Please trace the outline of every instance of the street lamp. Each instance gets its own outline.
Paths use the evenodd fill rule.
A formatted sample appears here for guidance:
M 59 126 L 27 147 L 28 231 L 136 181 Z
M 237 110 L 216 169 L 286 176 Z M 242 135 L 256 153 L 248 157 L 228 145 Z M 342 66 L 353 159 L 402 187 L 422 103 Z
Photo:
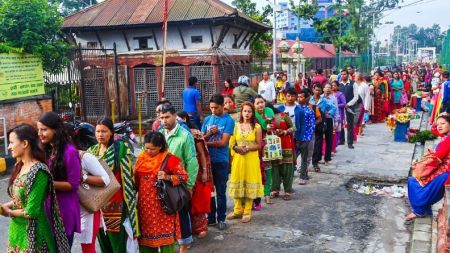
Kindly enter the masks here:
M 297 55 L 296 54 L 297 66 L 297 70 L 296 75 L 297 77 L 300 72 L 300 62 L 301 54 L 304 50 L 304 48 L 302 44 L 300 42 L 299 36 L 297 36 L 296 39 L 295 43 L 292 46 L 292 47 L 295 51 Z

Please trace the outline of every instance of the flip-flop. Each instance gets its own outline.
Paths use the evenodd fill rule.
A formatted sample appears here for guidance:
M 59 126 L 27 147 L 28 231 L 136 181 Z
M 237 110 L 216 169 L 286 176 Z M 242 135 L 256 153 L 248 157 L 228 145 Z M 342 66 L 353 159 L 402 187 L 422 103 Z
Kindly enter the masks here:
M 272 193 L 271 191 L 270 198 L 274 199 L 272 198 L 278 198 L 279 196 L 279 192 L 273 191 Z
M 292 200 L 291 199 L 291 194 L 285 193 L 285 194 L 282 199 L 286 201 Z

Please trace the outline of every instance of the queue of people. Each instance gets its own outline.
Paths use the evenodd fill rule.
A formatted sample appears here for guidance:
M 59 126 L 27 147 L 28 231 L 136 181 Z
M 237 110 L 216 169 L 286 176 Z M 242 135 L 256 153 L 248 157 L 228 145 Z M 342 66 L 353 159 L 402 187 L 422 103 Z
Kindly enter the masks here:
M 175 252 L 175 243 L 179 244 L 179 253 L 188 252 L 195 237 L 201 238 L 207 235 L 209 226 L 216 226 L 220 231 L 228 228 L 228 220 L 239 219 L 243 224 L 254 220 L 254 212 L 263 209 L 263 204 L 276 205 L 276 198 L 289 202 L 294 195 L 293 184 L 304 185 L 309 183 L 309 171 L 321 172 L 320 163 L 327 167 L 339 151 L 338 146 L 346 144 L 351 151 L 358 137 L 363 135 L 362 128 L 366 122 L 382 122 L 390 111 L 409 103 L 411 92 L 405 92 L 405 86 L 412 91 L 427 86 L 415 77 L 401 77 L 400 72 L 378 71 L 365 77 L 349 66 L 327 79 L 321 69 L 313 79 L 316 83 L 304 82 L 302 74 L 292 86 L 285 75 L 272 79 L 266 71 L 257 91 L 252 88 L 248 77 L 241 76 L 236 87 L 227 79 L 223 94 L 214 94 L 209 101 L 210 116 L 202 117 L 200 94 L 196 88 L 197 79 L 191 76 L 188 87 L 183 93 L 183 111 L 177 111 L 168 99 L 159 101 L 156 108 L 157 119 L 144 137 L 143 150 L 136 159 L 127 144 L 114 138 L 114 125 L 110 118 L 99 118 L 95 127 L 95 135 L 98 143 L 84 152 L 78 143 L 65 132 L 62 120 L 53 112 L 43 114 L 37 121 L 37 128 L 23 123 L 9 131 L 10 149 L 17 162 L 7 187 L 11 201 L 1 205 L 0 214 L 11 219 L 8 236 L 8 252 L 71 252 L 75 232 L 79 233 L 83 253 L 96 252 L 95 245 L 97 240 L 102 252 Z M 441 197 L 441 187 L 448 179 L 448 172 L 442 173 L 424 185 L 411 179 L 409 183 L 412 211 L 407 220 L 429 214 L 429 206 Z M 78 193 L 79 187 L 106 188 L 114 182 L 120 186 L 99 210 L 89 210 L 82 205 Z M 190 200 L 171 213 L 161 201 L 161 192 L 157 186 L 162 180 L 174 187 L 181 187 L 188 192 Z M 448 114 L 437 116 L 437 129 L 444 139 L 436 150 L 436 156 L 448 166 L 448 138 L 450 122 Z M 440 110 L 446 110 L 448 102 L 448 72 L 442 72 L 443 83 L 437 85 L 441 93 Z M 227 211 L 227 198 L 233 198 L 233 209 Z M 276 156 L 268 156 L 268 146 L 277 152 Z M 300 175 L 295 180 L 295 170 Z

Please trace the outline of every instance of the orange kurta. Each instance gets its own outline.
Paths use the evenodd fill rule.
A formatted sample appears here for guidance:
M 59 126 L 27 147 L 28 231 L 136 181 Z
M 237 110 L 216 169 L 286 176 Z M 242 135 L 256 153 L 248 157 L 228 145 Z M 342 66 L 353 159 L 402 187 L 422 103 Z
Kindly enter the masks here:
M 180 230 L 178 214 L 169 215 L 163 211 L 160 201 L 157 195 L 157 188 L 154 186 L 157 181 L 157 175 L 161 167 L 162 163 L 168 152 L 166 151 L 152 157 L 145 151 L 137 158 L 135 175 L 138 192 L 138 209 L 141 232 L 141 236 L 139 240 L 139 245 L 155 248 L 161 246 L 174 244 L 175 240 L 180 238 Z M 171 181 L 175 186 L 187 180 L 188 176 L 183 167 L 180 159 L 173 155 L 169 158 L 165 170 L 167 175 L 171 175 Z

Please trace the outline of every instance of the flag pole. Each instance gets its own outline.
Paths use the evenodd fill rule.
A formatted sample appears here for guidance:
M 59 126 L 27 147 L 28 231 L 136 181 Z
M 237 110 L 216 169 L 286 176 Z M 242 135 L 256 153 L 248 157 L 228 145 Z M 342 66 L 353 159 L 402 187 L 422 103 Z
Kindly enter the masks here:
M 164 7 L 163 30 L 163 50 L 162 69 L 162 82 L 161 91 L 162 99 L 164 99 L 165 95 L 164 91 L 165 91 L 166 71 L 166 53 L 167 37 L 167 33 L 168 7 L 168 0 L 165 0 L 164 3 Z

